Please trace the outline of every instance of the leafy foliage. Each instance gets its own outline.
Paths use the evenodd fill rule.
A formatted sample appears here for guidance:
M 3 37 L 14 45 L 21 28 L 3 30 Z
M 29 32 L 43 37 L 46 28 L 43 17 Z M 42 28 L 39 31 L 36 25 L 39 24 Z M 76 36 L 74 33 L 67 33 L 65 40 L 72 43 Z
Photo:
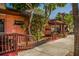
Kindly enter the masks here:
M 67 13 L 69 14 L 65 14 L 64 19 L 64 21 L 68 26 L 69 31 L 71 32 L 72 29 L 73 31 L 73 17 L 71 13 Z M 57 20 L 61 20 L 62 16 L 61 17 L 60 12 L 56 17 Z
M 22 11 L 27 10 L 34 9 L 34 8 L 39 6 L 39 4 L 35 3 L 12 3 L 12 5 L 15 10 L 19 10 Z
M 44 18 L 43 17 L 41 17 L 44 14 L 44 11 L 38 8 L 39 5 L 41 5 L 39 3 L 24 3 L 22 4 L 22 3 L 17 4 L 17 3 L 11 5 L 13 5 L 14 9 L 19 10 L 19 11 L 30 10 L 34 11 L 34 13 L 31 15 L 31 17 L 30 17 L 31 19 L 29 20 L 29 23 L 31 25 L 30 31 L 32 35 L 34 36 L 36 39 L 39 39 L 41 36 L 42 27 L 44 23 Z M 26 29 L 26 26 L 25 25 L 21 26 L 22 28 L 24 28 L 24 26 L 25 26 Z M 41 14 L 43 14 L 41 15 Z M 31 17 L 32 17 L 32 18 Z
M 58 7 L 63 7 L 67 4 L 63 3 L 46 3 L 48 4 L 44 4 L 45 12 L 45 18 L 49 18 L 50 15 L 52 11 L 56 9 Z
M 60 20 L 62 16 L 61 16 L 59 12 L 56 17 L 57 20 Z
M 74 26 L 73 22 L 73 18 L 72 14 L 68 13 L 70 14 L 66 14 L 64 18 L 64 20 L 67 24 L 69 29 L 69 32 L 73 32 L 73 24 Z
M 36 15 L 34 15 L 31 23 L 31 31 L 32 35 L 34 35 L 35 36 L 37 40 L 41 38 L 42 36 L 42 32 L 41 34 L 43 27 L 45 21 L 43 20 L 44 18 L 40 16 Z
M 51 13 L 52 11 L 52 10 L 55 10 L 57 6 L 58 7 L 59 6 L 59 7 L 63 7 L 65 4 L 62 3 L 61 5 L 60 3 L 50 3 L 50 4 L 49 3 L 44 4 L 44 11 L 43 11 L 37 7 L 40 5 L 39 3 L 14 3 L 14 4 L 12 4 L 14 8 L 15 9 L 20 11 L 24 11 L 24 10 L 32 10 L 32 12 L 34 11 L 35 13 L 37 13 L 37 14 L 42 14 L 42 15 L 45 15 L 45 18 L 40 17 L 40 16 L 31 13 L 30 21 L 29 21 L 30 23 L 29 24 L 31 25 L 31 29 L 30 29 L 33 36 L 34 35 L 38 39 L 38 37 L 40 37 L 39 33 L 40 34 L 42 32 L 42 28 L 44 24 L 48 23 L 48 20 Z M 30 27 L 29 28 L 30 28 Z M 39 36 L 38 35 L 39 35 Z

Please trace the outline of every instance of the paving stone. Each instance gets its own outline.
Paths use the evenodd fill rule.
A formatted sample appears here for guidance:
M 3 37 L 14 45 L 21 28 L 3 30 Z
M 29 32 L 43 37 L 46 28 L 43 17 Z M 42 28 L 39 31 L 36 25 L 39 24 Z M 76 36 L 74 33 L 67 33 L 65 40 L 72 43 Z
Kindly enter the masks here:
M 66 57 L 68 53 L 68 55 L 72 55 L 74 54 L 70 52 L 74 52 L 74 35 L 69 35 L 65 38 L 62 38 L 57 40 L 48 42 L 39 46 L 29 50 L 19 52 L 18 55 L 21 56 L 65 56 L 66 54 Z

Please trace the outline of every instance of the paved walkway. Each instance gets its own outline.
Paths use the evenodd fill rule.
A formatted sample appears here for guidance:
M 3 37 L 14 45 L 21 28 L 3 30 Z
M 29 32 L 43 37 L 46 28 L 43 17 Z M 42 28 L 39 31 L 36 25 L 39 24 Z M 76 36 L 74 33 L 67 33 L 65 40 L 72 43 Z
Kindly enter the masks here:
M 48 42 L 39 46 L 29 50 L 19 52 L 18 55 L 21 56 L 61 56 L 70 55 L 74 55 L 72 53 L 74 50 L 74 35 L 70 35 L 65 38 L 60 39 L 53 41 Z

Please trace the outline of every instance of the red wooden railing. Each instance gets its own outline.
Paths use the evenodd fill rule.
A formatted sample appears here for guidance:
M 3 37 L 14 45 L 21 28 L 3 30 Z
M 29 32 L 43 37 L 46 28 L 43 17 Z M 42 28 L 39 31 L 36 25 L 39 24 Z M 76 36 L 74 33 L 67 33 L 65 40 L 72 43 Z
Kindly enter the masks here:
M 17 40 L 14 39 L 14 35 L 12 34 L 1 34 L 0 37 L 0 54 L 5 54 L 3 53 L 11 52 L 16 50 L 16 45 L 15 41 Z
M 28 40 L 27 42 L 27 36 L 26 35 L 18 34 L 1 34 L 0 37 L 0 54 L 6 53 L 14 51 L 18 52 L 16 51 L 20 50 L 28 48 L 26 47 L 27 45 Z
M 7 53 L 14 52 L 18 53 L 18 51 L 25 50 L 31 48 L 32 48 L 39 45 L 44 43 L 48 41 L 47 39 L 40 41 L 35 41 L 33 37 L 31 36 L 27 36 L 22 34 L 18 34 L 12 33 L 14 34 L 1 34 L 0 37 L 0 55 Z
M 28 36 L 21 34 L 1 34 L 0 37 L 0 54 L 2 54 L 14 51 L 17 52 L 20 50 L 22 50 L 27 49 L 28 45 L 28 42 L 29 36 Z

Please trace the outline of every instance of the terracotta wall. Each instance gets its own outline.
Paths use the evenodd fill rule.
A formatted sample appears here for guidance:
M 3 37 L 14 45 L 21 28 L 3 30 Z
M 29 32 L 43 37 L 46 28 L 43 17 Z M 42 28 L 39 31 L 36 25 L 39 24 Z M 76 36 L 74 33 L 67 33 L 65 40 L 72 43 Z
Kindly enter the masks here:
M 0 19 L 3 19 L 5 26 L 4 24 L 5 28 L 5 33 L 16 33 L 25 34 L 25 30 L 22 28 L 20 27 L 22 26 L 16 25 L 14 24 L 15 20 L 24 20 L 24 18 L 25 17 L 12 15 L 0 14 Z M 25 20 L 27 21 L 25 21 L 28 25 L 28 18 L 26 16 Z

